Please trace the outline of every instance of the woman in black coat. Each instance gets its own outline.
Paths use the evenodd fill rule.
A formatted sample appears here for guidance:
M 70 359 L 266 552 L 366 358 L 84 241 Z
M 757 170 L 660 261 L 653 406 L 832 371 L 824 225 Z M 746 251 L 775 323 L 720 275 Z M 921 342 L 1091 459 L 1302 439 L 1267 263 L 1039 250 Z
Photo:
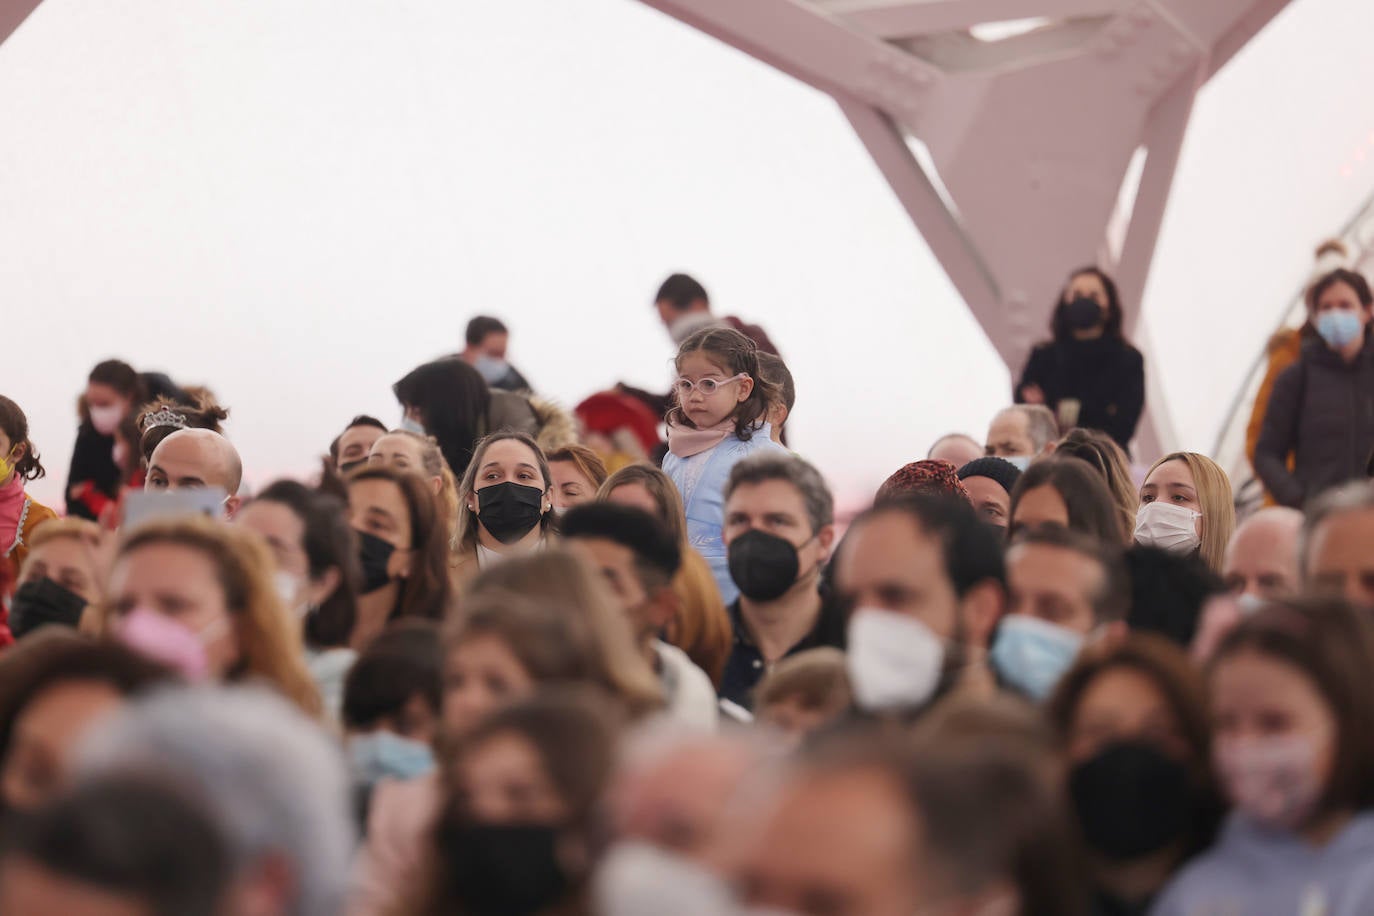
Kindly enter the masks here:
M 1037 346 L 1032 352 L 1014 392 L 1016 403 L 1044 404 L 1054 411 L 1063 430 L 1076 426 L 1103 431 L 1127 450 L 1144 407 L 1145 391 L 1143 355 L 1122 337 L 1123 312 L 1115 282 L 1098 268 L 1088 267 L 1074 272 L 1062 292 L 1052 318 L 1053 340 Z
M 1279 374 L 1272 389 L 1254 459 L 1255 470 L 1278 503 L 1298 508 L 1328 488 L 1366 476 L 1374 443 L 1374 340 L 1368 332 L 1374 312 L 1374 295 L 1366 279 L 1358 272 L 1337 268 L 1312 285 L 1307 298 L 1309 322 L 1317 332 L 1303 343 L 1299 360 Z

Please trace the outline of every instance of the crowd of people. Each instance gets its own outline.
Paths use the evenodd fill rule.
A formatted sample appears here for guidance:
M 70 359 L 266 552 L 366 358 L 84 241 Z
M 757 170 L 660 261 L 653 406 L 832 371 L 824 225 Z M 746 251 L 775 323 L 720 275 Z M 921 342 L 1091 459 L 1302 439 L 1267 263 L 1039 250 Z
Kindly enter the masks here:
M 976 436 L 952 432 L 890 476 L 851 524 L 840 526 L 828 481 L 786 442 L 785 424 L 803 400 L 780 352 L 760 327 L 716 314 L 697 280 L 674 274 L 653 300 L 678 352 L 667 395 L 618 385 L 563 411 L 510 363 L 508 327 L 486 315 L 469 323 L 462 352 L 421 365 L 394 384 L 399 424 L 358 415 L 338 429 L 316 480 L 279 480 L 253 493 L 213 393 L 110 359 L 88 373 L 63 507 L 43 507 L 26 488 L 46 472 L 21 404 L 0 395 L 0 913 L 78 916 L 420 916 L 782 916 L 1357 916 L 1374 912 L 1374 563 L 1374 387 L 1369 284 L 1325 250 L 1297 351 L 1259 398 L 1255 465 L 1274 503 L 1239 519 L 1229 475 L 1205 454 L 1178 451 L 1142 464 L 1129 451 L 1144 405 L 1144 360 L 1123 336 L 1123 305 L 1111 277 L 1094 267 L 1071 274 L 1054 309 L 1051 340 L 1033 351 L 1008 404 Z

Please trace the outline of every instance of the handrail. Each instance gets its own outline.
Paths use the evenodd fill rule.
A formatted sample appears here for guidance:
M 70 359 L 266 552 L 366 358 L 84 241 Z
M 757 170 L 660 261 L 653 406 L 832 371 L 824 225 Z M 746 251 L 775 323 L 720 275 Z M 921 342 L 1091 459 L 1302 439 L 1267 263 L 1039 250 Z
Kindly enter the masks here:
M 1212 456 L 1229 474 L 1233 483 L 1239 509 L 1253 508 L 1260 500 L 1256 477 L 1245 450 L 1245 436 L 1254 402 L 1268 365 L 1268 343 L 1281 329 L 1301 327 L 1306 311 L 1305 297 L 1307 286 L 1306 280 L 1283 308 L 1273 330 L 1265 339 L 1265 346 L 1257 355 L 1232 398 L 1217 436 Z M 1374 265 L 1374 194 L 1371 194 L 1334 238 L 1341 240 L 1349 250 L 1351 263 L 1367 274 Z M 1246 491 L 1255 491 L 1242 501 L 1241 494 Z

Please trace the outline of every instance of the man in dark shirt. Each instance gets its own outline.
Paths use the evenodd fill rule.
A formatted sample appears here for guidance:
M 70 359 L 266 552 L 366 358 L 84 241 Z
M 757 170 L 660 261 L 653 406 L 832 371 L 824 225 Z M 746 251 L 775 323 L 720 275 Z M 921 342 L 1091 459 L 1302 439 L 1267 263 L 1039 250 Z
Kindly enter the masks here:
M 750 338 L 761 352 L 778 356 L 778 349 L 762 327 L 733 316 L 718 317 L 713 314 L 709 297 L 704 287 L 691 276 L 678 273 L 667 278 L 657 292 L 654 302 L 658 314 L 674 345 L 678 346 L 695 332 L 706 327 L 730 327 Z M 650 392 L 621 383 L 616 387 L 620 392 L 631 396 L 645 404 L 656 417 L 663 417 L 671 405 L 670 395 Z
M 478 316 L 469 321 L 465 336 L 466 347 L 458 356 L 478 370 L 491 388 L 509 391 L 531 391 L 529 381 L 506 359 L 510 331 L 500 319 L 487 316 Z
M 795 653 L 820 646 L 845 647 L 845 619 L 843 612 L 820 588 L 821 574 L 834 544 L 833 498 L 817 469 L 792 455 L 767 453 L 744 460 L 734 467 L 725 492 L 724 534 L 732 576 L 742 595 L 729 610 L 734 632 L 733 646 L 722 676 L 720 697 L 749 709 L 755 685 L 776 662 Z

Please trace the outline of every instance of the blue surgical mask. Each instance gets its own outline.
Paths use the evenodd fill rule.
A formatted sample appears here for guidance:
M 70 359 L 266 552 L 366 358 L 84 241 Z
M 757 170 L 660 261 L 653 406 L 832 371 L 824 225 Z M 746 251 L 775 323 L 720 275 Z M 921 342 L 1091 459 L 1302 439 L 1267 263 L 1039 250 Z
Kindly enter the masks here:
M 1004 682 L 1036 701 L 1044 701 L 1073 662 L 1084 642 L 1084 637 L 1075 631 L 1023 614 L 1010 614 L 1001 621 L 991 652 L 991 661 Z
M 1316 330 L 1323 339 L 1332 349 L 1340 350 L 1361 337 L 1365 331 L 1359 313 L 1349 310 L 1329 310 L 1318 315 L 1315 321 Z
M 474 367 L 489 385 L 494 385 L 506 377 L 510 371 L 510 366 L 508 362 L 502 359 L 483 354 L 477 357 Z
M 1031 456 L 1008 456 L 1003 459 L 1017 468 L 1018 471 L 1025 472 L 1029 467 L 1031 463 Z
M 417 434 L 422 436 L 427 434 L 425 427 L 419 422 L 408 416 L 404 416 L 400 422 L 400 429 Z
M 431 747 L 427 744 L 405 738 L 387 729 L 379 729 L 370 733 L 351 738 L 348 747 L 352 773 L 357 782 L 371 784 L 383 778 L 410 779 L 425 775 L 434 769 L 435 761 Z

